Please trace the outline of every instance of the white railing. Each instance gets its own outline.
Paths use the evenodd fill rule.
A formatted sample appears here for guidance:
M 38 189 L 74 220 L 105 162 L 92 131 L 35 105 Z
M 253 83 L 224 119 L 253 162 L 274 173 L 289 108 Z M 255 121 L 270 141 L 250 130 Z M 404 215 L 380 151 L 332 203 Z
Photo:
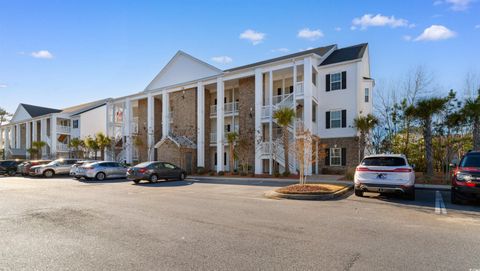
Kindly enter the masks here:
M 70 150 L 70 149 L 67 144 L 59 143 L 57 143 L 56 148 L 57 148 L 57 152 L 69 152 Z
M 231 102 L 229 103 L 224 103 L 224 114 L 234 114 L 239 112 L 239 103 L 237 102 Z M 210 108 L 210 115 L 212 116 L 216 116 L 217 114 L 217 105 L 211 105 Z
M 271 116 L 271 112 L 270 108 L 272 108 L 268 105 L 264 106 L 262 106 L 261 113 L 261 117 L 264 118 L 269 118 L 273 116 Z
M 137 122 L 132 122 L 131 125 L 131 133 L 133 134 L 137 134 L 139 130 L 139 126 Z
M 57 125 L 57 133 L 65 134 L 69 134 L 71 131 L 71 127 L 69 126 Z
M 217 105 L 211 105 L 210 108 L 210 115 L 212 116 L 216 116 L 217 112 Z
M 210 144 L 216 144 L 217 142 L 217 134 L 215 133 L 210 133 Z
M 295 92 L 297 96 L 300 96 L 304 94 L 304 83 L 302 82 L 297 82 L 295 88 Z
M 272 97 L 272 101 L 273 105 L 275 105 L 279 103 L 285 99 L 287 97 L 291 95 L 292 94 L 285 94 L 283 95 L 276 95 Z

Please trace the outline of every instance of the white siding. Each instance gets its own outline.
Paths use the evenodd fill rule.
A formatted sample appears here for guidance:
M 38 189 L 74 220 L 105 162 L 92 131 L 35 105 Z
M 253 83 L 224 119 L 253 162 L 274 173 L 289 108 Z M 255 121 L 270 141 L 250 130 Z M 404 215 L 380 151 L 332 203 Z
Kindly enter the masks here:
M 106 134 L 106 105 L 94 109 L 81 114 L 80 117 L 79 128 L 80 126 L 80 136 L 82 139 L 88 136 L 93 136 L 97 133 L 101 132 Z
M 28 113 L 24 108 L 22 105 L 19 105 L 10 122 L 13 123 L 22 121 L 30 119 L 31 117 Z

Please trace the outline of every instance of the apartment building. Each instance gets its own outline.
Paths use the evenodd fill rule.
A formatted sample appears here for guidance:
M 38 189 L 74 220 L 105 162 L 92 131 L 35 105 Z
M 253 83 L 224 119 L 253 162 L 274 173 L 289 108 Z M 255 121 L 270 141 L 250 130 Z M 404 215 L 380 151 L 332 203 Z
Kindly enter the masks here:
M 110 100 L 107 104 L 107 134 L 114 138 L 115 146 L 111 159 L 131 163 L 150 160 L 162 160 L 174 162 L 191 171 L 198 167 L 219 172 L 239 165 L 229 165 L 229 151 L 226 135 L 230 132 L 237 132 L 243 143 L 241 162 L 250 165 L 256 174 L 273 173 L 276 168 L 283 172 L 288 166 L 293 173 L 299 166 L 294 150 L 296 125 L 300 123 L 317 138 L 311 152 L 326 154 L 320 159 L 316 159 L 307 169 L 309 173 L 342 172 L 348 167 L 352 167 L 358 164 L 358 134 L 352 123 L 355 118 L 372 112 L 372 91 L 374 82 L 370 74 L 368 43 L 342 48 L 334 44 L 225 70 L 221 70 L 180 50 L 147 86 L 144 91 L 131 95 Z M 291 143 L 289 165 L 285 165 L 280 129 L 272 115 L 280 107 L 290 107 L 296 111 L 296 120 L 289 129 Z
M 24 104 L 20 104 L 8 124 L 0 126 L 0 149 L 4 149 L 6 158 L 30 158 L 30 154 L 27 150 L 32 147 L 32 142 L 38 141 L 42 141 L 47 144 L 42 150 L 42 157 L 46 159 L 65 158 L 69 157 L 71 149 L 67 146 L 72 138 L 84 138 L 100 132 L 106 133 L 106 104 L 108 99 L 101 100 L 75 106 L 63 109 L 56 109 Z

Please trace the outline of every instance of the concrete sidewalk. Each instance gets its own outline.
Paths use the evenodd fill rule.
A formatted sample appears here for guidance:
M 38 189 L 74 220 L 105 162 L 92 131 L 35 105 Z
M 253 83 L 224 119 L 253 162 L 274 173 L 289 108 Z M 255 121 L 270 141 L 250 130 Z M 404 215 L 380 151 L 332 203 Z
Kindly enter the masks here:
M 200 176 L 192 175 L 194 176 L 189 176 L 189 178 L 201 180 L 215 180 L 248 181 L 262 181 L 281 182 L 287 184 L 297 183 L 299 181 L 296 179 L 274 178 L 267 178 L 245 177 L 241 177 L 219 176 Z M 315 175 L 313 176 L 307 177 L 307 182 L 314 183 L 339 184 L 353 184 L 353 181 L 344 181 L 338 180 L 344 176 L 340 175 Z M 441 190 L 450 190 L 450 186 L 448 185 L 419 184 L 415 184 L 416 189 Z

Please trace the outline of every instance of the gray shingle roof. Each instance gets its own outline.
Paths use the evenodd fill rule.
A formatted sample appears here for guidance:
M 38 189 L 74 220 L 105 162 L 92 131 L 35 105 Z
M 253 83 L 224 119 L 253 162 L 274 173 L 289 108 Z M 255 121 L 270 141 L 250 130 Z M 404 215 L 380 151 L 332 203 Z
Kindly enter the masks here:
M 50 108 L 42 107 L 33 105 L 25 104 L 21 103 L 20 105 L 25 109 L 32 118 L 53 113 L 57 113 L 62 111 L 62 110 Z
M 363 43 L 361 44 L 360 44 L 335 50 L 335 51 L 326 58 L 320 65 L 321 66 L 337 63 L 347 61 L 358 59 L 363 57 L 364 53 L 365 52 L 368 45 L 368 43 Z
M 279 57 L 270 59 L 263 61 L 257 62 L 250 64 L 233 68 L 225 70 L 223 71 L 226 72 L 230 72 L 234 71 L 253 67 L 257 66 L 274 62 L 296 57 L 313 53 L 322 56 L 336 46 L 335 43 L 334 45 L 330 45 L 322 47 L 320 47 L 295 53 Z

